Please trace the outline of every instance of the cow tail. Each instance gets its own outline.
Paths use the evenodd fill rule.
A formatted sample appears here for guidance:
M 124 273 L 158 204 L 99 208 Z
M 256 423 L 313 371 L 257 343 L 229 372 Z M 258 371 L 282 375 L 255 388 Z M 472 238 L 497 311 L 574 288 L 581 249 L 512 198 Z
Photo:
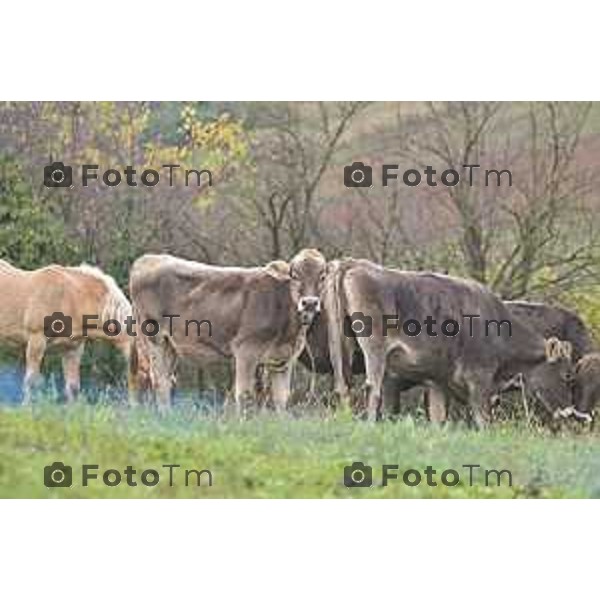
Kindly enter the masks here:
M 134 339 L 130 346 L 130 351 L 128 367 L 128 388 L 130 403 L 137 403 L 137 395 L 139 392 L 138 388 L 139 376 L 139 367 L 138 344 L 134 337 Z
M 334 389 L 336 394 L 338 394 L 342 402 L 347 402 L 349 393 L 344 376 L 344 365 L 343 334 L 344 312 L 342 303 L 343 283 L 343 274 L 340 263 L 338 261 L 330 263 L 331 274 L 329 274 L 330 280 L 326 288 L 325 301 L 325 306 L 328 316 L 327 320 L 329 351 L 331 361 L 334 375 Z
M 142 400 L 141 395 L 149 386 L 151 378 L 149 370 L 149 360 L 146 354 L 144 354 L 143 339 L 137 336 L 132 339 L 129 349 L 128 376 L 128 380 L 129 400 L 131 404 L 137 404 Z M 138 313 L 134 307 L 132 312 L 137 322 L 142 322 Z

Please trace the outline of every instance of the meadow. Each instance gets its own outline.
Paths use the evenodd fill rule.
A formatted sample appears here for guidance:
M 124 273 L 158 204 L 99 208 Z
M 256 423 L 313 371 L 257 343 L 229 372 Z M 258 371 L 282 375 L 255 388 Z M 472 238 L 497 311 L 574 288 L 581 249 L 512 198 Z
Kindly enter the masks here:
M 34 270 L 47 265 L 98 265 L 126 291 L 133 262 L 145 253 L 165 253 L 215 265 L 254 266 L 293 256 L 303 248 L 321 248 L 328 259 L 354 255 L 388 267 L 446 273 L 481 282 L 504 299 L 528 298 L 574 309 L 600 340 L 600 270 L 598 170 L 600 151 L 600 103 L 587 102 L 118 102 L 7 102 L 0 106 L 0 203 L 3 208 L 0 230 L 0 258 L 21 269 Z M 81 378 L 87 400 L 69 408 L 49 398 L 29 408 L 19 406 L 24 366 L 21 354 L 0 347 L 0 497 L 344 497 L 591 497 L 600 495 L 598 434 L 571 430 L 555 434 L 519 419 L 504 419 L 483 433 L 469 430 L 460 419 L 446 427 L 430 426 L 417 411 L 400 420 L 371 425 L 348 415 L 317 409 L 297 410 L 282 419 L 266 412 L 244 422 L 182 403 L 166 416 L 103 399 L 124 386 L 122 358 L 107 345 L 91 344 L 82 361 Z M 214 172 L 214 185 L 185 185 L 183 176 L 157 186 L 105 185 L 101 177 L 84 188 L 77 175 L 82 165 L 97 164 L 123 171 L 130 162 L 142 170 L 170 162 Z M 129 464 L 139 471 L 173 462 L 190 469 L 211 469 L 213 486 L 130 485 L 107 486 L 97 479 L 81 486 L 81 464 L 123 471 Z M 399 164 L 398 172 L 417 166 L 457 170 L 464 186 L 392 185 L 351 188 L 344 183 L 345 168 L 359 161 L 373 169 L 375 183 L 383 164 Z M 232 388 L 230 368 L 213 376 L 183 362 L 177 373 L 179 389 L 202 390 L 198 402 L 222 401 L 212 390 Z M 405 485 L 400 478 L 382 487 L 382 464 L 398 464 L 398 475 L 408 469 L 459 470 L 463 476 L 456 486 Z M 514 174 L 514 185 L 486 186 L 481 178 L 468 185 L 464 164 L 481 164 L 483 169 L 507 169 Z M 348 489 L 343 482 L 344 467 L 356 461 L 373 465 L 373 487 Z M 482 469 L 511 470 L 514 485 L 486 485 L 481 471 L 470 486 L 462 464 L 480 464 Z M 43 468 L 57 460 L 73 466 L 73 487 L 46 488 Z M 75 172 L 76 189 L 44 185 L 44 171 L 58 159 Z M 59 373 L 61 357 L 50 352 L 41 371 L 46 375 Z
M 7 498 L 528 498 L 600 497 L 600 446 L 595 433 L 568 431 L 556 434 L 517 422 L 499 423 L 480 433 L 458 423 L 441 427 L 411 418 L 370 424 L 343 413 L 336 414 L 322 410 L 304 410 L 280 417 L 268 412 L 243 420 L 181 404 L 164 416 L 149 408 L 132 408 L 122 404 L 81 402 L 71 406 L 42 401 L 30 407 L 8 406 L 0 407 L 0 497 Z M 357 460 L 372 466 L 373 486 L 349 488 L 344 485 L 344 468 Z M 58 461 L 72 466 L 72 486 L 48 488 L 44 484 L 44 467 Z M 136 486 L 128 486 L 125 474 L 117 486 L 105 486 L 101 477 L 108 468 L 124 472 L 129 464 L 135 471 Z M 161 479 L 155 486 L 142 485 L 140 478 L 142 470 L 156 469 Z M 382 486 L 382 464 L 398 465 L 397 478 Z M 441 485 L 440 474 L 451 468 L 461 476 L 456 486 Z M 405 485 L 402 474 L 412 468 L 423 473 L 420 485 Z M 82 486 L 82 464 L 98 465 L 96 478 Z M 197 486 L 197 477 L 192 472 L 185 486 L 184 470 L 211 470 L 212 486 L 205 472 Z M 507 475 L 489 477 L 486 485 L 485 470 L 510 470 L 513 484 L 508 486 Z M 424 470 L 429 466 L 437 471 L 432 479 L 438 486 L 428 486 Z M 474 478 L 470 486 L 468 463 L 482 466 L 471 470 Z M 172 484 L 166 464 L 179 464 L 180 468 L 171 468 Z

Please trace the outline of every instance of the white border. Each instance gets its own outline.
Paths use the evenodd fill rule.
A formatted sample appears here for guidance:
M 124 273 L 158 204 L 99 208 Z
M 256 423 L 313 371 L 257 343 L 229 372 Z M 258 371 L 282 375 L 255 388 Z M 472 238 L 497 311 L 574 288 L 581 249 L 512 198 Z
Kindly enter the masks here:
M 141 501 L 8 501 L 2 502 L 0 559 L 3 598 L 177 598 L 181 597 L 236 598 L 377 598 L 391 592 L 395 597 L 476 598 L 585 598 L 595 586 L 598 528 L 595 503 L 588 501 L 348 501 Z
M 475 100 L 592 99 L 600 97 L 597 70 L 597 17 L 592 4 L 582 1 L 530 3 L 514 0 L 486 5 L 479 0 L 411 2 L 385 2 L 381 0 L 306 1 L 285 3 L 270 0 L 202 2 L 188 1 L 129 3 L 113 0 L 87 5 L 76 2 L 55 1 L 51 4 L 24 0 L 3 3 L 0 27 L 0 51 L 2 56 L 1 99 L 92 100 L 168 100 L 179 99 L 232 100 L 433 100 L 468 99 Z
M 4 2 L 0 24 L 1 77 L 0 99 L 127 100 L 193 99 L 220 100 L 304 100 L 593 99 L 598 98 L 597 56 L 598 18 L 590 2 L 532 3 L 511 0 L 486 6 L 480 2 L 322 2 L 249 2 L 131 3 Z M 407 502 L 385 501 L 343 502 L 280 502 L 6 501 L 0 504 L 2 595 L 11 598 L 168 598 L 210 594 L 209 598 L 376 597 L 386 591 L 399 595 L 472 598 L 541 597 L 578 597 L 592 588 L 598 533 L 595 502 Z

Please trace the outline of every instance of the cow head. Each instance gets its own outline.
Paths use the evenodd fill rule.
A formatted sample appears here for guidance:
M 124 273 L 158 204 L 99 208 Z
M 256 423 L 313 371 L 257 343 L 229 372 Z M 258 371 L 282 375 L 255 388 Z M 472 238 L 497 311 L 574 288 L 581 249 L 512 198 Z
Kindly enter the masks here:
M 592 424 L 594 421 L 594 404 L 589 396 L 583 398 L 581 397 L 577 400 L 570 411 L 570 415 L 578 422 Z
M 573 418 L 582 423 L 593 423 L 596 404 L 600 393 L 600 353 L 590 353 L 583 356 L 578 362 L 575 368 L 575 383 L 574 404 L 572 412 Z
M 323 255 L 318 251 L 314 249 L 305 249 L 301 251 L 291 260 L 289 272 L 290 276 L 296 285 L 296 290 L 298 299 L 297 304 L 297 309 L 302 325 L 310 325 L 317 314 L 318 315 L 321 309 L 321 293 L 326 271 L 326 261 Z
M 572 398 L 574 379 L 574 373 L 572 359 L 572 347 L 570 343 L 553 337 L 545 340 L 545 350 L 546 360 L 534 368 L 528 373 L 526 378 L 528 390 L 547 412 L 555 419 L 569 417 L 573 412 Z

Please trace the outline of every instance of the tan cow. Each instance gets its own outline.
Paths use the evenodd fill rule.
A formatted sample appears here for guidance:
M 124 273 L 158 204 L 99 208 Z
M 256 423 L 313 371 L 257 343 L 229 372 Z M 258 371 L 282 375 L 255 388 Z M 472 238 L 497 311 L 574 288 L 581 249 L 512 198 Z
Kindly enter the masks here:
M 118 335 L 108 336 L 100 325 L 112 318 L 122 323 L 131 312 L 130 304 L 113 279 L 98 268 L 86 265 L 75 267 L 52 265 L 32 271 L 21 270 L 4 261 L 0 261 L 0 343 L 26 349 L 26 369 L 24 383 L 24 403 L 30 403 L 32 387 L 39 378 L 41 364 L 46 350 L 51 347 L 58 347 L 63 353 L 63 365 L 66 400 L 72 401 L 80 388 L 80 363 L 86 339 L 103 339 L 113 344 L 128 357 L 130 340 L 123 327 Z M 84 315 L 98 315 L 98 320 L 89 319 L 89 323 L 98 325 L 97 329 L 89 329 L 85 338 L 83 334 Z M 108 327 L 109 334 L 117 330 Z
M 232 357 L 235 363 L 235 397 L 238 408 L 244 413 L 255 392 L 258 367 L 267 367 L 273 401 L 278 411 L 286 408 L 289 396 L 292 365 L 304 347 L 306 332 L 320 309 L 319 289 L 325 274 L 326 260 L 317 250 L 305 249 L 288 262 L 275 261 L 263 267 L 249 268 L 214 266 L 186 260 L 167 255 L 145 255 L 135 261 L 130 274 L 130 289 L 136 320 L 140 326 L 145 322 L 156 322 L 161 326 L 158 335 L 138 335 L 135 339 L 131 362 L 131 378 L 136 388 L 149 389 L 155 392 L 160 407 L 167 408 L 175 380 L 176 360 L 178 356 L 189 356 L 203 364 Z

